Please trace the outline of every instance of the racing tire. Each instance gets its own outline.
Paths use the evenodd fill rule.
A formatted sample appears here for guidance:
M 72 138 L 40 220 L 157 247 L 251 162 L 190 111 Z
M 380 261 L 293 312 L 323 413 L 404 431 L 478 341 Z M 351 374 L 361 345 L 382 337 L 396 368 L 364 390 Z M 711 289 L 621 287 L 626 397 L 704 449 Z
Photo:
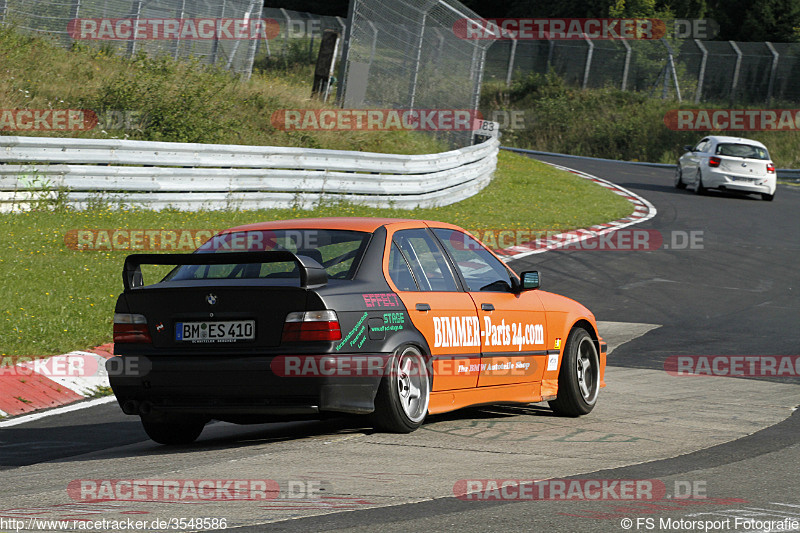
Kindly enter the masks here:
M 695 193 L 698 195 L 705 195 L 707 191 L 707 188 L 703 186 L 702 179 L 702 175 L 700 171 L 698 169 L 697 176 L 697 180 L 695 186 Z
M 203 430 L 205 425 L 205 421 L 184 421 L 180 422 L 158 421 L 151 421 L 142 419 L 142 424 L 145 431 L 152 440 L 160 444 L 171 445 L 191 444 L 197 439 Z
M 388 372 L 381 380 L 375 400 L 375 409 L 371 416 L 372 424 L 376 430 L 397 433 L 409 433 L 421 426 L 427 414 L 431 387 L 431 376 L 426 359 L 416 346 L 407 345 L 396 350 L 387 367 Z
M 762 200 L 767 201 L 772 201 L 774 198 L 774 194 L 762 193 L 761 194 Z
M 557 398 L 548 402 L 555 414 L 562 416 L 577 417 L 591 412 L 596 404 L 600 385 L 600 360 L 595 343 L 587 331 L 582 328 L 576 328 L 571 331 L 565 346 L 559 374 Z
M 679 165 L 676 165 L 676 170 L 674 180 L 674 185 L 676 189 L 681 189 L 681 190 L 686 188 L 686 184 L 682 178 L 682 170 Z

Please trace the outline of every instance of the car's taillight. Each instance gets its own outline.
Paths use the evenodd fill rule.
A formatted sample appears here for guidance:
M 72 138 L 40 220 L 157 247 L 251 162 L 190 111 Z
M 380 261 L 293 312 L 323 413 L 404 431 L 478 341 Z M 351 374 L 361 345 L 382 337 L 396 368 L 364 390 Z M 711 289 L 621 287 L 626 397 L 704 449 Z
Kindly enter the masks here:
M 770 163 L 768 163 L 766 167 L 767 172 L 770 173 L 775 173 L 775 168 L 774 164 Z
M 312 341 L 336 341 L 342 338 L 341 331 L 337 315 L 334 310 L 323 310 L 319 311 L 293 312 L 288 314 L 285 320 L 282 337 L 282 342 Z
M 145 316 L 140 314 L 120 313 L 114 314 L 113 339 L 115 343 L 151 343 L 152 341 L 147 324 L 147 320 Z
M 719 167 L 721 162 L 721 159 L 713 156 L 709 158 L 709 162 L 708 163 L 709 167 Z

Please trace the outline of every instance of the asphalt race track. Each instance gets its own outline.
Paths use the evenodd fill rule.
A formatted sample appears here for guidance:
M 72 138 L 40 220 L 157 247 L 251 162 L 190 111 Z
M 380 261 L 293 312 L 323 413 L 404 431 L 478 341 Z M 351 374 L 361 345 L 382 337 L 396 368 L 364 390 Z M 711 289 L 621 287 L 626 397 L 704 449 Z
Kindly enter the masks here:
M 544 159 L 610 180 L 648 199 L 659 211 L 655 218 L 636 227 L 660 236 L 669 248 L 627 251 L 588 249 L 555 250 L 511 262 L 516 271 L 539 269 L 544 289 L 576 298 L 594 311 L 611 350 L 606 382 L 596 410 L 580 419 L 555 418 L 546 406 L 474 408 L 431 418 L 411 435 L 376 434 L 355 419 L 246 426 L 212 423 L 193 447 L 162 447 L 147 439 L 136 418 L 124 416 L 114 402 L 0 429 L 0 531 L 12 530 L 4 520 L 25 520 L 26 530 L 48 529 L 31 520 L 147 520 L 210 517 L 225 518 L 228 529 L 251 532 L 344 530 L 349 531 L 700 531 L 699 520 L 711 531 L 769 531 L 779 520 L 800 521 L 800 410 L 800 380 L 796 375 L 740 377 L 670 375 L 663 366 L 671 355 L 770 356 L 800 355 L 800 303 L 797 284 L 800 252 L 800 188 L 779 186 L 774 202 L 713 192 L 706 196 L 673 189 L 671 170 L 553 157 Z M 281 494 L 267 501 L 89 501 L 67 490 L 75 481 L 113 479 L 202 480 L 264 479 L 277 481 Z M 470 480 L 550 480 L 571 482 L 644 480 L 665 489 L 659 501 L 602 498 L 598 500 L 529 499 L 462 500 L 453 495 Z M 689 234 L 694 235 L 696 247 L 683 246 Z

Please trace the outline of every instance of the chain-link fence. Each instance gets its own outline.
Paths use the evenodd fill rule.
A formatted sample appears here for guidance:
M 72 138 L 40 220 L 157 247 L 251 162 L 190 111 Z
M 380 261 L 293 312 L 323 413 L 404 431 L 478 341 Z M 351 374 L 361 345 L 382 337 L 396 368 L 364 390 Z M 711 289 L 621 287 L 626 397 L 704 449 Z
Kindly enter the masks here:
M 761 103 L 773 101 L 793 102 L 800 100 L 800 43 L 741 42 L 686 40 L 681 41 L 653 40 L 585 40 L 516 41 L 512 40 L 499 41 L 489 50 L 486 67 L 486 79 L 508 82 L 531 73 L 545 73 L 552 70 L 571 84 L 583 87 L 610 87 L 649 92 L 654 96 L 678 96 L 690 102 L 715 101 L 734 103 Z
M 344 106 L 352 108 L 375 107 L 402 109 L 457 109 L 475 111 L 478 105 L 486 52 L 494 40 L 467 40 L 457 37 L 453 30 L 455 22 L 479 16 L 455 0 L 354 0 L 351 10 L 352 25 L 347 46 L 347 60 L 343 71 L 339 96 Z M 470 131 L 451 131 L 438 134 L 455 145 L 463 146 L 471 142 Z
M 261 17 L 262 0 L 36 0 L 0 0 L 0 16 L 4 22 L 25 30 L 49 35 L 66 47 L 77 41 L 89 42 L 131 56 L 141 51 L 153 55 L 166 54 L 176 58 L 195 58 L 203 63 L 220 65 L 237 73 L 250 73 L 257 50 L 264 44 L 263 39 L 253 38 L 237 39 L 228 37 L 231 33 L 231 26 L 221 27 L 225 20 L 248 21 L 252 24 Z M 201 20 L 211 21 L 213 38 L 198 38 Z M 169 34 L 166 21 L 176 21 L 175 38 L 163 38 Z M 137 23 L 148 26 L 147 31 L 138 33 L 131 29 Z M 160 21 L 155 26 L 156 31 L 161 30 L 160 34 L 153 38 L 153 21 Z M 80 26 L 78 20 L 87 21 L 86 26 Z M 213 32 L 215 24 L 220 24 L 219 31 Z M 131 22 L 120 24 L 120 19 Z M 184 21 L 191 21 L 190 27 Z M 87 28 L 91 31 L 80 31 Z

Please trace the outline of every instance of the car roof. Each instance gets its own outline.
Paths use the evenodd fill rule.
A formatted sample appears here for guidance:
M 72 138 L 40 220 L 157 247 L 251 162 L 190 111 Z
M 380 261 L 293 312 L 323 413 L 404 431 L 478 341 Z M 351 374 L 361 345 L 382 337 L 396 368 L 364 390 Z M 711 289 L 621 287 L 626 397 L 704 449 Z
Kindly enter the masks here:
M 767 148 L 760 142 L 755 140 L 738 137 L 726 136 L 709 136 L 705 138 L 719 142 L 737 143 L 742 144 L 747 144 Z
M 238 226 L 224 230 L 220 233 L 282 229 L 319 229 L 348 230 L 368 232 L 373 232 L 380 227 L 398 224 L 415 224 L 419 227 L 434 226 L 455 227 L 449 224 L 432 221 L 413 219 L 372 217 L 325 217 L 323 218 L 302 218 L 262 222 Z

